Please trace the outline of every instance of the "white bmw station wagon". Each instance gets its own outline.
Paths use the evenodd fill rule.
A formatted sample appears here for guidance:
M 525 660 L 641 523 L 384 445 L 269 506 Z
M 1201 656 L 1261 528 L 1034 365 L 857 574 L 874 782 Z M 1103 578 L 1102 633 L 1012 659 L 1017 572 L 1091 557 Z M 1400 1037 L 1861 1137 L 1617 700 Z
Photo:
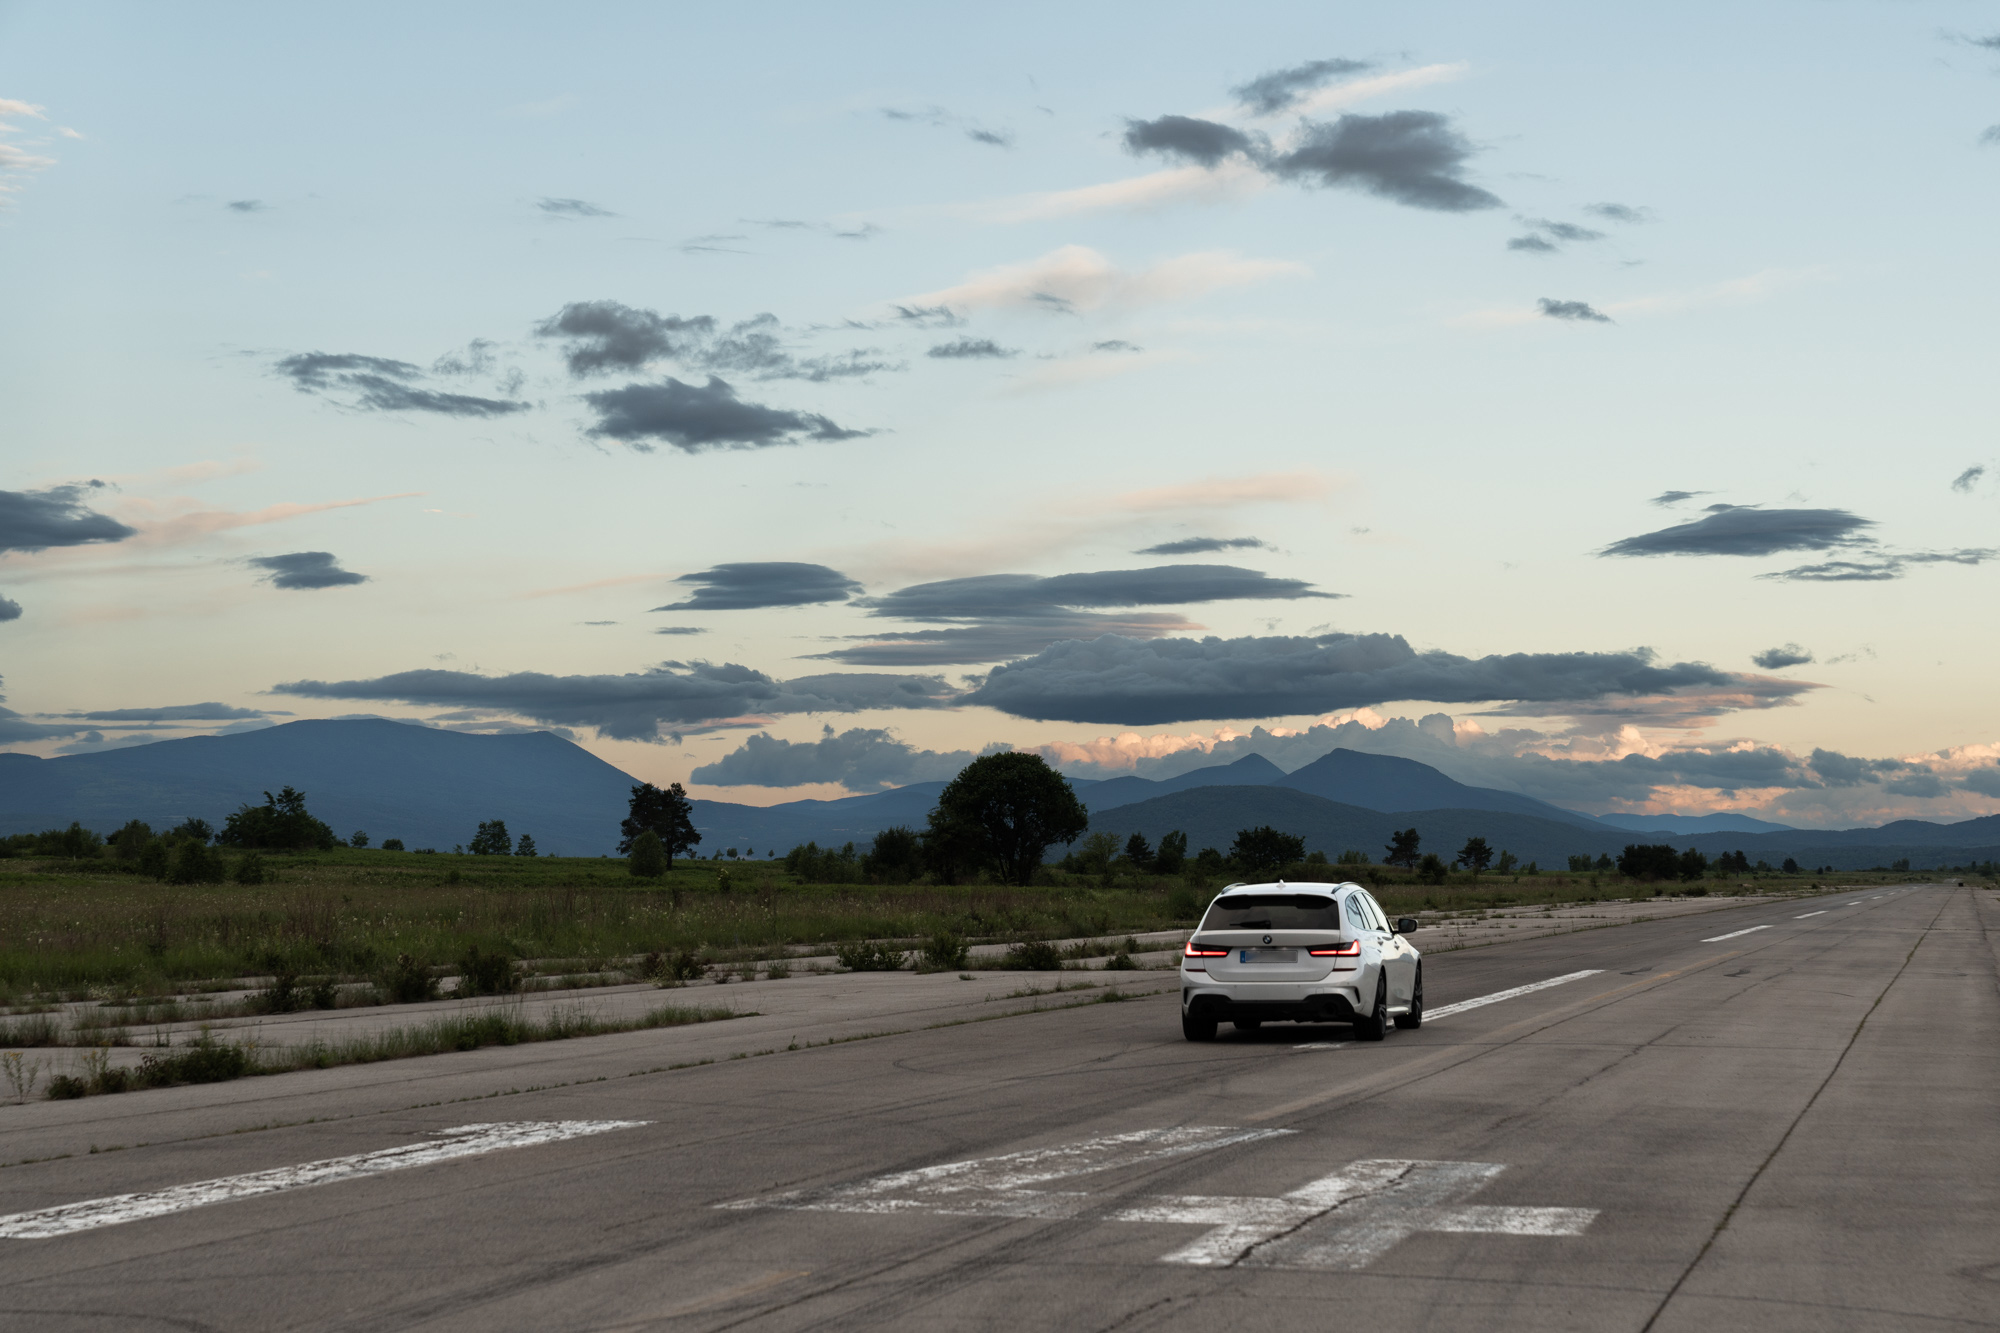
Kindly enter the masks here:
M 1390 1024 L 1407 1029 L 1420 1027 L 1424 1013 L 1420 952 L 1403 937 L 1418 925 L 1414 918 L 1400 918 L 1392 927 L 1371 895 L 1358 884 L 1277 884 L 1233 884 L 1214 899 L 1185 947 L 1181 971 L 1183 1032 L 1188 1040 L 1212 1040 L 1222 1020 L 1248 1032 L 1268 1021 L 1350 1023 L 1361 1040 L 1382 1041 Z

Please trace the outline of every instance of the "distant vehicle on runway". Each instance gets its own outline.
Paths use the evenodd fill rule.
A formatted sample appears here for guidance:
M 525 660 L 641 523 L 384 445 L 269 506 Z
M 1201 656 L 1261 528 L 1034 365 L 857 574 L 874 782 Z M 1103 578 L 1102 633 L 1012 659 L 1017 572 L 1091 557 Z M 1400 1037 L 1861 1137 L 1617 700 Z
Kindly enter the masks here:
M 1214 900 L 1184 949 L 1181 973 L 1183 1034 L 1190 1041 L 1212 1040 L 1223 1020 L 1246 1032 L 1272 1021 L 1351 1023 L 1359 1040 L 1382 1041 L 1392 1023 L 1399 1028 L 1418 1029 L 1423 1017 L 1421 953 L 1404 937 L 1416 928 L 1415 918 L 1399 918 L 1393 928 L 1368 891 L 1355 884 L 1233 884 Z

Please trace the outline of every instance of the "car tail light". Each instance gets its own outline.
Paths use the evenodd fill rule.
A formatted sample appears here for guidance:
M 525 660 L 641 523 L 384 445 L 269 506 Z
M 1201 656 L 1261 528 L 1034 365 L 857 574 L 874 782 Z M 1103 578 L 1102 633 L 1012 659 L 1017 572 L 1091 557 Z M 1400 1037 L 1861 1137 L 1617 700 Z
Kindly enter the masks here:
M 1357 939 L 1344 944 L 1336 943 L 1310 946 L 1307 953 L 1314 957 L 1354 957 L 1360 954 L 1360 941 Z
M 1207 944 L 1198 944 L 1190 939 L 1184 949 L 1184 958 L 1226 958 L 1231 951 L 1228 947 L 1217 947 Z

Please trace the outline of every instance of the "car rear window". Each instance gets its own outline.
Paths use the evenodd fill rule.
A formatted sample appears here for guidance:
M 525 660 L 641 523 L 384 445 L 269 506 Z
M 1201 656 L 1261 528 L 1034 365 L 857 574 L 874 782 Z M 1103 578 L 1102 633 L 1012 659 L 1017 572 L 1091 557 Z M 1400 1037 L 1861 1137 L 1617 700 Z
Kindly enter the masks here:
M 1256 894 L 1227 894 L 1214 901 L 1203 923 L 1202 929 L 1301 929 L 1338 931 L 1340 927 L 1337 899 L 1315 894 L 1260 893 Z

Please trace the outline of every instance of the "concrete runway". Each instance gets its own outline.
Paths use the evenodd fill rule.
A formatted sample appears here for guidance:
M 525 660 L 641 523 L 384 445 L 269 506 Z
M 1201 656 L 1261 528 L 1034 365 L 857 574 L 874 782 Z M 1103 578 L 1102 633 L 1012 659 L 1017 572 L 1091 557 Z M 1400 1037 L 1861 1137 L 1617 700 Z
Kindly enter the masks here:
M 728 1060 L 764 1037 L 732 1022 L 0 1111 L 0 1321 L 9 1329 L 1161 1329 L 1251 1328 L 1713 1330 L 2000 1328 L 2000 903 L 1991 891 L 1936 885 L 1836 894 L 1437 955 L 1425 971 L 1431 1010 L 1576 973 L 1591 974 L 1443 1016 L 1377 1045 L 1349 1043 L 1345 1029 L 1279 1026 L 1196 1045 L 1180 1039 L 1172 992 Z

